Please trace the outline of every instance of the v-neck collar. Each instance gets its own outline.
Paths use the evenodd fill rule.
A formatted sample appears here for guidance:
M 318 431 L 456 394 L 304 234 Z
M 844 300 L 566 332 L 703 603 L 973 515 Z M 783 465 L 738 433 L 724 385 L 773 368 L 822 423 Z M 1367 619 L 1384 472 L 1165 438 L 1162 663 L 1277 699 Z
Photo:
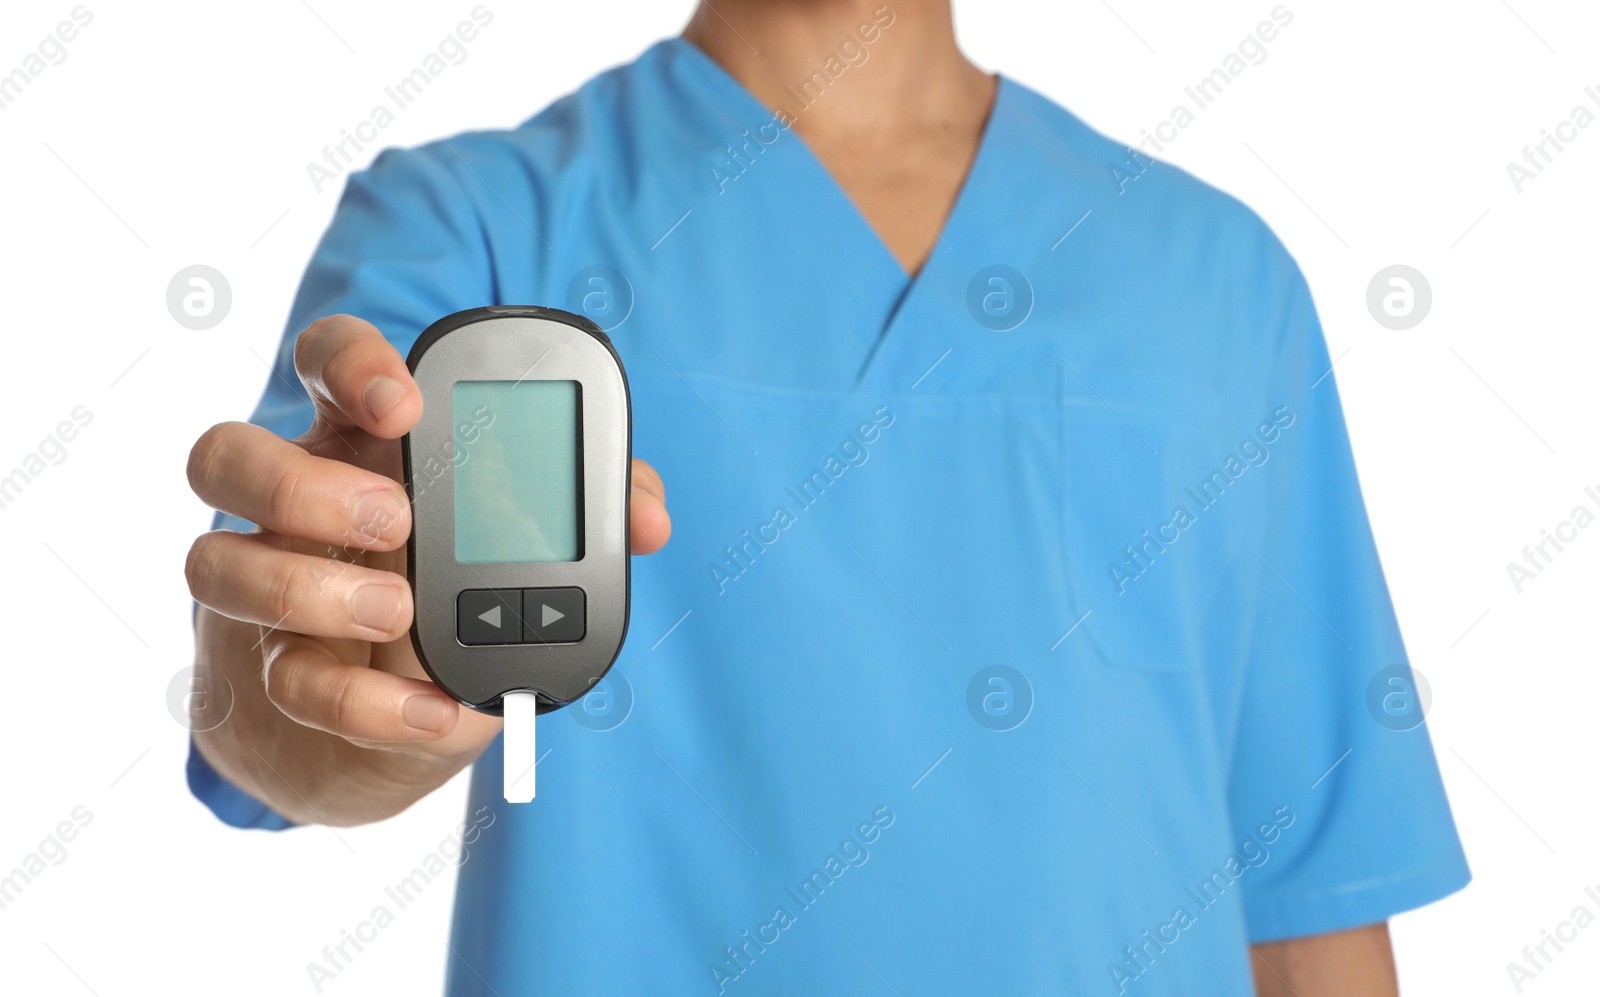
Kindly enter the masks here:
M 846 207 L 848 214 L 881 258 L 886 261 L 905 285 L 901 304 L 942 255 L 955 251 L 948 237 L 956 229 L 979 185 L 977 181 L 994 155 L 992 148 L 998 142 L 997 123 L 1009 105 L 1014 85 L 1005 75 L 996 73 L 996 89 L 973 156 L 942 226 L 935 234 L 936 242 L 914 275 L 906 270 L 858 206 L 797 130 L 789 128 L 803 152 L 798 154 L 807 169 L 820 178 L 821 186 Z M 775 112 L 766 106 L 741 82 L 700 48 L 681 36 L 676 36 L 661 43 L 673 48 L 687 60 L 696 65 L 714 86 L 723 91 L 727 99 L 753 115 L 771 119 Z M 892 326 L 898 304 L 886 323 Z

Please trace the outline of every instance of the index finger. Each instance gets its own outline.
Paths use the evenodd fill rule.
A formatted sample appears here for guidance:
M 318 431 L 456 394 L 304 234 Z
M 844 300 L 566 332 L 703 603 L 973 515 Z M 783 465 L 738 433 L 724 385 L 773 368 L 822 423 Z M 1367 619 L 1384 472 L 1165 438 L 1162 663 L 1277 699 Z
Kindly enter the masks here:
M 334 315 L 315 321 L 298 336 L 294 352 L 295 370 L 313 400 L 319 420 L 338 428 L 355 426 L 381 439 L 396 439 L 414 427 L 422 412 L 422 397 L 400 353 L 374 325 L 352 315 Z

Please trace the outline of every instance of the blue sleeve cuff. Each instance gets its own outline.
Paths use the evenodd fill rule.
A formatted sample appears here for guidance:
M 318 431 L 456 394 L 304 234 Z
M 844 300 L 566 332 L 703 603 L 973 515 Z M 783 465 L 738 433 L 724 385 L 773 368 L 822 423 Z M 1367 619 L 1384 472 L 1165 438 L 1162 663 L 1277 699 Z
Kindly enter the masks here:
M 296 825 L 246 793 L 220 775 L 198 751 L 191 738 L 186 770 L 188 785 L 193 795 L 208 807 L 220 821 L 236 828 L 279 831 Z
M 1281 896 L 1245 902 L 1249 941 L 1254 944 L 1342 931 L 1387 921 L 1391 916 L 1435 902 L 1466 887 L 1472 876 L 1458 848 L 1449 859 L 1428 867 L 1411 870 L 1400 876 L 1345 884 L 1304 896 Z

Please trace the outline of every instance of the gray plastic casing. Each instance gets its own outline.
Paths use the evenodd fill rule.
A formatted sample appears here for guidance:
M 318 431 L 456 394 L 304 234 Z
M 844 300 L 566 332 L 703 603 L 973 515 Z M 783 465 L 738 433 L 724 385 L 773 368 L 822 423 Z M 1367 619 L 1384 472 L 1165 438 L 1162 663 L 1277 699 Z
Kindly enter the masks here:
M 630 581 L 628 503 L 631 481 L 631 408 L 625 372 L 607 336 L 588 319 L 562 311 L 534 306 L 493 306 L 455 313 L 434 323 L 415 342 L 407 362 L 424 398 L 423 416 L 402 442 L 405 487 L 412 500 L 413 519 L 407 562 L 416 607 L 410 635 L 418 657 L 432 679 L 461 703 L 486 713 L 500 714 L 503 694 L 522 689 L 538 693 L 541 714 L 581 698 L 605 675 L 620 651 L 628 626 Z M 452 396 L 455 382 L 456 381 L 576 380 L 580 399 L 581 555 L 577 562 L 462 564 L 455 558 L 455 456 L 457 447 Z M 467 589 L 522 589 L 577 586 L 586 593 L 586 632 L 577 643 L 467 646 L 457 640 L 457 597 Z

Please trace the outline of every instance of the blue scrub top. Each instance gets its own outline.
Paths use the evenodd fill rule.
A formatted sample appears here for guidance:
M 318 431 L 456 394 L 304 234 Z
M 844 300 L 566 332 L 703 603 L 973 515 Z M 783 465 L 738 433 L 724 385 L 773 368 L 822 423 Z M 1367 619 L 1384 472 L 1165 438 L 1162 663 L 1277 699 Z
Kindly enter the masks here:
M 542 720 L 539 799 L 527 807 L 502 804 L 498 744 L 475 765 L 469 809 L 483 829 L 461 870 L 449 966 L 449 994 L 1134 993 L 1251 994 L 1247 944 L 1374 923 L 1462 888 L 1469 878 L 1425 728 L 1403 722 L 1407 660 L 1365 513 L 1328 356 L 1305 280 L 1281 244 L 1251 211 L 1177 169 L 1130 154 L 1029 88 L 1004 78 L 972 171 L 929 260 L 910 280 L 798 135 L 693 45 L 670 39 L 560 100 L 523 126 L 387 153 L 355 175 L 308 270 L 256 422 L 293 436 L 312 418 L 291 366 L 292 335 L 317 317 L 346 311 L 376 323 L 402 352 L 438 316 L 487 303 L 544 303 L 587 312 L 610 329 L 632 384 L 636 451 L 664 476 L 676 531 L 661 554 L 634 560 L 631 636 L 611 678 L 592 698 Z M 287 826 L 192 757 L 191 784 L 222 819 L 245 827 Z

